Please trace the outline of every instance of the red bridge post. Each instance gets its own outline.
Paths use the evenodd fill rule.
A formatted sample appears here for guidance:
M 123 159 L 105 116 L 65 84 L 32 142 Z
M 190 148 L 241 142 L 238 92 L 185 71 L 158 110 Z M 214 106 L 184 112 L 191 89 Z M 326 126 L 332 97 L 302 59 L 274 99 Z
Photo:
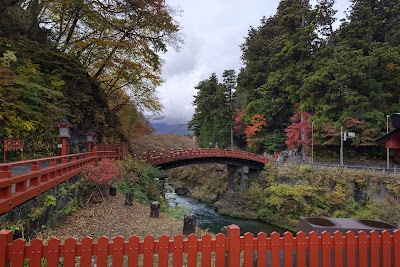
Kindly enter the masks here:
M 0 181 L 3 180 L 9 180 L 11 177 L 11 166 L 7 164 L 2 167 L 0 174 Z M 11 182 L 9 182 L 9 184 L 7 186 L 0 189 L 0 198 L 2 198 L 6 199 L 11 197 Z

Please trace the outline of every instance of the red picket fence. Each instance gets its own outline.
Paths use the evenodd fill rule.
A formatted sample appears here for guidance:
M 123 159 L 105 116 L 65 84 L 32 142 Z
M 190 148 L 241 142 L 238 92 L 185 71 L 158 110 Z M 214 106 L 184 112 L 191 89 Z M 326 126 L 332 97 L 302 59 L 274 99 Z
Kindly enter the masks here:
M 344 236 L 341 232 L 337 232 L 332 236 L 327 231 L 319 235 L 315 232 L 311 232 L 308 236 L 300 232 L 294 237 L 292 233 L 287 232 L 282 237 L 275 232 L 268 236 L 264 233 L 260 233 L 255 237 L 250 232 L 240 237 L 240 229 L 235 225 L 229 225 L 227 235 L 219 234 L 214 238 L 207 234 L 198 239 L 196 235 L 189 235 L 187 238 L 181 235 L 177 235 L 172 238 L 163 235 L 156 241 L 153 236 L 147 236 L 141 241 L 137 236 L 133 236 L 126 240 L 119 236 L 110 240 L 106 237 L 100 237 L 96 243 L 91 238 L 87 237 L 80 242 L 73 238 L 69 238 L 62 244 L 58 238 L 52 238 L 46 244 L 40 239 L 34 239 L 28 244 L 22 239 L 12 240 L 12 232 L 8 230 L 0 230 L 0 267 L 10 266 L 15 267 L 23 266 L 29 260 L 29 266 L 38 267 L 45 263 L 49 266 L 58 266 L 61 261 L 64 267 L 83 266 L 92 266 L 95 262 L 97 267 L 105 267 L 140 266 L 149 267 L 155 265 L 158 261 L 158 266 L 169 266 L 171 262 L 174 267 L 183 266 L 193 267 L 200 264 L 205 267 L 211 266 L 252 267 L 254 263 L 258 266 L 295 266 L 299 267 L 334 266 L 346 266 L 350 267 L 361 266 L 381 267 L 400 266 L 400 231 L 391 232 L 387 231 L 380 233 L 373 231 L 368 234 L 361 231 L 356 235 L 352 232 L 347 232 Z
M 46 158 L 14 162 L 12 163 L 0 164 L 0 214 L 8 211 L 30 199 L 33 198 L 82 172 L 87 165 L 94 163 L 97 159 L 106 158 L 115 158 L 120 159 L 122 156 L 115 151 L 99 151 L 94 147 L 93 152 Z M 22 167 L 31 169 L 16 175 L 12 175 L 13 168 Z M 47 167 L 39 167 L 44 164 Z

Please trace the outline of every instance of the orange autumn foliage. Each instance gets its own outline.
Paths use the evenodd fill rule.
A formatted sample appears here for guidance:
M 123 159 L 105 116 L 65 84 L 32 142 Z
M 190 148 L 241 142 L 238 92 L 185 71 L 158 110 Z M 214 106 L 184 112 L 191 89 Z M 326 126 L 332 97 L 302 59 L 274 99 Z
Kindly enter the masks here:
M 251 138 L 261 131 L 262 127 L 266 125 L 266 121 L 264 117 L 263 116 L 258 114 L 254 114 L 250 122 L 250 125 L 246 126 L 245 132 L 247 141 L 250 142 Z

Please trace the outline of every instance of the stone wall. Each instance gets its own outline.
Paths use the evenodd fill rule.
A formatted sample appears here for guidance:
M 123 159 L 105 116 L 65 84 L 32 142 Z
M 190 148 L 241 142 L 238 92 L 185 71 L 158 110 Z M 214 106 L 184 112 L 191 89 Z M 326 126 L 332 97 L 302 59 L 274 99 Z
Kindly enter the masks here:
M 22 204 L 16 207 L 11 211 L 0 215 L 0 229 L 9 229 L 14 231 L 14 239 L 22 237 L 26 239 L 36 237 L 43 229 L 55 226 L 78 208 L 88 196 L 88 190 L 86 186 L 84 186 L 79 176 L 76 176 L 66 181 L 34 198 L 29 200 Z

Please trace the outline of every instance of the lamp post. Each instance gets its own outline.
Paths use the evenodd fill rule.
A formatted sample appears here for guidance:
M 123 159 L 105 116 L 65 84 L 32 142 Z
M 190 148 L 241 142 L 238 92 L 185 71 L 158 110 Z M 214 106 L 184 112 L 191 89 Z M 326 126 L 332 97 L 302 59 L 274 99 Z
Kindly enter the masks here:
M 73 125 L 68 122 L 68 121 L 64 119 L 55 126 L 58 127 L 59 132 L 58 137 L 61 138 L 61 154 L 59 155 L 63 156 L 67 155 L 67 141 L 71 136 L 70 131 L 73 127 Z
M 355 132 L 343 132 L 343 128 L 341 125 L 341 140 L 340 157 L 340 163 L 342 167 L 344 165 L 343 160 L 343 142 L 347 140 L 347 138 L 351 139 L 355 138 L 356 135 Z
M 389 147 L 386 148 L 387 152 L 387 169 L 391 168 L 390 167 L 390 159 L 389 154 L 390 150 L 389 152 Z M 389 115 L 386 115 L 386 125 L 387 135 L 389 132 Z
M 87 148 L 87 152 L 91 152 L 92 150 L 92 145 L 94 141 L 94 133 L 91 131 L 89 131 L 86 135 Z

